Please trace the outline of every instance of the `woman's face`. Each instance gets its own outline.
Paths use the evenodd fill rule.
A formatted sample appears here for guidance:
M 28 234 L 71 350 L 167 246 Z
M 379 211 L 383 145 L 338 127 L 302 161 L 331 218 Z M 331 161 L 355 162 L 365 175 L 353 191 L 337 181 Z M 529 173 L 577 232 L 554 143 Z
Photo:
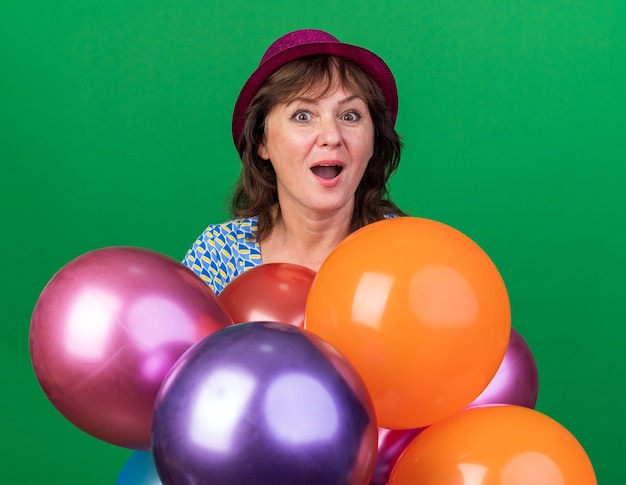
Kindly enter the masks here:
M 283 209 L 288 205 L 298 209 L 322 215 L 344 210 L 349 217 L 352 212 L 355 192 L 374 150 L 374 127 L 366 102 L 352 93 L 339 86 L 330 90 L 320 100 L 306 93 L 287 103 L 280 103 L 272 108 L 265 122 L 265 138 L 258 150 L 259 156 L 271 162 L 276 174 L 279 201 Z

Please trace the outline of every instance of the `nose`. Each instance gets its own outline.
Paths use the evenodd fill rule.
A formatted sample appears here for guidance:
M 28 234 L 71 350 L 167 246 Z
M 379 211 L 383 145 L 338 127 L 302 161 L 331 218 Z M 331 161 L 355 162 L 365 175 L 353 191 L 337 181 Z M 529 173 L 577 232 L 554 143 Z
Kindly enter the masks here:
M 318 141 L 320 146 L 325 146 L 333 148 L 342 144 L 342 138 L 340 128 L 337 121 L 332 116 L 321 120 L 319 127 Z

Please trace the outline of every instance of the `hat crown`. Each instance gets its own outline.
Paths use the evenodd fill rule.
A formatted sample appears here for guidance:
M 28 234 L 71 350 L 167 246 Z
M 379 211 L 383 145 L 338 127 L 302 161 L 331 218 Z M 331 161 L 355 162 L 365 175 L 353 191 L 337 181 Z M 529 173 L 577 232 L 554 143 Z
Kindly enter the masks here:
M 314 29 L 304 29 L 290 32 L 282 36 L 272 43 L 267 50 L 260 61 L 260 65 L 262 65 L 267 61 L 276 55 L 290 48 L 305 44 L 320 43 L 340 43 L 340 41 L 332 35 L 320 30 Z
M 318 55 L 336 56 L 347 59 L 357 64 L 380 88 L 384 97 L 391 117 L 394 123 L 397 117 L 398 103 L 397 90 L 395 80 L 391 71 L 384 61 L 374 53 L 361 47 L 341 42 L 329 33 L 315 29 L 303 29 L 290 32 L 280 37 L 269 46 L 262 58 L 257 68 L 248 79 L 241 90 L 234 107 L 232 122 L 232 132 L 235 145 L 239 149 L 240 138 L 244 127 L 247 111 L 254 97 L 262 85 L 273 73 L 290 62 L 307 56 Z

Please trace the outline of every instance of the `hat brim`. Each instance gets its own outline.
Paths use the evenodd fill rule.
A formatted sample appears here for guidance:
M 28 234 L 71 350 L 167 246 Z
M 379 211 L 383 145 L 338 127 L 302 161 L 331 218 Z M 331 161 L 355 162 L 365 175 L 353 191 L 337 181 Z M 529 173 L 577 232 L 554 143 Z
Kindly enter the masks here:
M 285 64 L 302 57 L 321 54 L 332 55 L 345 58 L 351 60 L 360 66 L 381 89 L 393 121 L 397 119 L 398 105 L 398 99 L 396 83 L 391 71 L 385 62 L 378 56 L 369 50 L 356 46 L 339 42 L 315 42 L 295 46 L 285 49 L 263 62 L 245 83 L 236 101 L 232 121 L 232 134 L 236 148 L 244 125 L 246 112 L 252 100 L 265 80 Z

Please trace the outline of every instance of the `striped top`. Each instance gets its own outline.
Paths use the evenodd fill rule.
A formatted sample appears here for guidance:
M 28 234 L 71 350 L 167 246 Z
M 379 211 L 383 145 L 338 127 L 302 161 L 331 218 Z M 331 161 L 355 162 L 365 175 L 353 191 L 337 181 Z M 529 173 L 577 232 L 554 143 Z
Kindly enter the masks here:
M 257 217 L 250 218 L 238 218 L 223 223 L 210 225 L 203 231 L 187 252 L 183 260 L 183 264 L 188 267 L 210 286 L 217 295 L 234 278 L 248 269 L 262 264 L 260 247 L 255 236 L 257 229 Z

